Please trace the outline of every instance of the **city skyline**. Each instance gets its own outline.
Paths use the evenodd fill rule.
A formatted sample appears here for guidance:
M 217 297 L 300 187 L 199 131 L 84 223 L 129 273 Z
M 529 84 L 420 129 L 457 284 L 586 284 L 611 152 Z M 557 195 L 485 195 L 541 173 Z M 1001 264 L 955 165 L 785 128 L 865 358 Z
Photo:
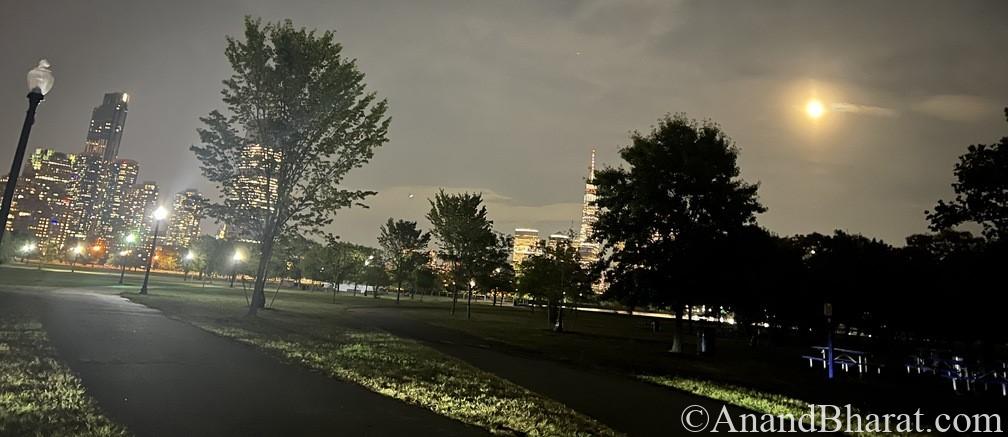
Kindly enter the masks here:
M 254 2 L 235 2 L 222 5 L 150 5 L 143 7 L 62 5 L 67 13 L 53 19 L 53 31 L 15 46 L 0 75 L 15 85 L 40 55 L 51 59 L 58 79 L 53 92 L 40 107 L 37 129 L 29 148 L 44 145 L 71 154 L 80 149 L 81 113 L 93 109 L 94 95 L 118 89 L 130 95 L 130 127 L 122 138 L 123 155 L 142 163 L 141 180 L 158 180 L 166 194 L 193 187 L 216 196 L 200 175 L 188 146 L 196 141 L 198 117 L 219 106 L 220 81 L 227 76 L 226 65 L 217 56 L 227 34 L 235 34 L 241 14 L 288 16 L 309 27 L 334 28 L 351 56 L 359 56 L 370 82 L 390 98 L 394 122 L 390 143 L 376 153 L 373 168 L 350 174 L 348 185 L 379 191 L 366 209 L 341 210 L 332 229 L 348 240 L 373 244 L 377 224 L 389 216 L 422 219 L 427 199 L 437 189 L 483 192 L 498 231 L 530 225 L 549 233 L 577 226 L 582 195 L 583 155 L 596 146 L 600 165 L 618 165 L 617 148 L 628 143 L 628 130 L 647 130 L 662 113 L 684 111 L 693 117 L 717 119 L 741 147 L 742 177 L 761 182 L 760 198 L 769 209 L 759 223 L 782 235 L 843 229 L 902 245 L 905 236 L 927 230 L 923 212 L 949 194 L 953 161 L 967 146 L 1001 136 L 1001 107 L 1008 99 L 1003 54 L 1008 36 L 995 19 L 1005 5 L 982 1 L 959 8 L 937 2 L 931 7 L 910 7 L 896 3 L 880 7 L 869 20 L 826 3 L 802 2 L 766 11 L 745 4 L 727 11 L 698 2 L 642 3 L 617 8 L 600 1 L 549 5 L 526 3 L 511 9 L 487 2 L 459 8 L 430 4 L 405 6 L 391 19 L 398 31 L 381 33 L 360 24 L 372 21 L 376 12 L 362 3 L 331 5 L 310 1 L 282 7 Z M 15 132 L 23 90 L 10 86 L 0 91 L 8 104 L 0 108 L 0 130 Z M 5 34 L 25 33 L 35 6 L 22 4 L 13 6 Z M 70 18 L 98 15 L 124 25 L 116 30 L 87 31 Z M 817 96 L 829 113 L 813 126 L 801 112 L 806 98 Z M 700 26 L 714 18 L 738 30 L 732 39 Z M 80 32 L 79 43 L 110 48 L 87 56 L 65 37 Z M 194 22 L 184 33 L 158 23 Z M 991 59 L 982 70 L 956 59 Z M 816 37 L 815 48 L 801 42 L 801 33 Z M 892 42 L 884 48 L 865 49 L 881 38 Z M 162 61 L 169 55 L 188 61 L 171 64 Z M 534 23 L 548 23 L 555 30 L 548 34 Z M 11 153 L 13 133 L 0 152 Z M 689 22 L 673 19 L 681 14 L 697 18 Z M 695 74 L 699 67 L 714 74 Z

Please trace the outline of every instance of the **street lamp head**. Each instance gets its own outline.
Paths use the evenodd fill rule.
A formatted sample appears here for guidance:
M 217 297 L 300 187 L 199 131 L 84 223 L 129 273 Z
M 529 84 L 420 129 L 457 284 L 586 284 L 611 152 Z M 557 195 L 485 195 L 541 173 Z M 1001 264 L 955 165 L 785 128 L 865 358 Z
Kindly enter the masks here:
M 495 273 L 501 273 L 502 270 L 501 267 L 497 267 L 495 270 Z
M 475 287 L 476 283 L 474 279 L 471 279 L 469 282 L 469 286 L 471 287 Z
M 137 238 L 135 234 L 131 233 L 125 237 L 125 240 L 126 242 L 131 244 L 135 242 Z
M 36 248 L 34 243 L 26 243 L 22 248 L 22 252 L 27 253 L 32 251 Z
M 92 249 L 94 252 L 98 252 L 101 251 L 102 247 L 101 246 L 96 244 L 96 245 L 93 246 Z
M 232 258 L 232 260 L 235 262 L 239 262 L 243 260 L 243 256 L 241 252 L 237 251 L 236 250 Z
M 79 244 L 73 248 L 74 255 L 75 254 L 79 254 L 83 252 L 84 250 L 84 246 Z
M 190 261 L 194 259 L 195 258 L 195 254 L 191 251 L 190 251 L 188 252 L 187 252 L 184 258 L 186 261 Z
M 119 256 L 123 256 L 123 257 L 129 254 L 129 251 L 127 250 L 123 250 L 119 252 Z
M 166 218 L 168 214 L 168 212 L 164 207 L 160 206 L 153 212 L 153 217 L 156 221 L 160 221 Z
M 28 72 L 27 77 L 28 88 L 30 93 L 37 93 L 45 95 L 51 90 L 54 82 L 54 78 L 48 61 L 44 59 L 39 61 L 38 66 Z

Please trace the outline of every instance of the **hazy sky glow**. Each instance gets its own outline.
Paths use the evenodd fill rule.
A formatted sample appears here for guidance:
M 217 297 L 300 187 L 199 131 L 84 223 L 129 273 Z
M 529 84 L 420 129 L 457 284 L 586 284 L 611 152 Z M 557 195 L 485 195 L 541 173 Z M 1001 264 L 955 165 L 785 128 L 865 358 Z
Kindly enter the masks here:
M 30 146 L 47 145 L 63 151 L 82 151 L 89 115 L 106 91 L 123 90 L 132 96 L 120 155 L 141 162 L 141 179 L 158 180 L 164 195 L 189 187 L 210 191 L 187 147 L 197 140 L 198 117 L 220 107 L 220 83 L 230 72 L 223 54 L 225 35 L 238 35 L 245 13 L 273 20 L 292 18 L 296 25 L 335 30 L 348 55 L 357 58 L 371 88 L 390 100 L 392 141 L 377 153 L 372 165 L 350 176 L 350 185 L 379 190 L 370 208 L 341 211 L 335 228 L 345 239 L 372 244 L 379 224 L 389 216 L 417 219 L 426 226 L 427 197 L 439 187 L 484 192 L 499 231 L 533 226 L 547 233 L 571 227 L 579 218 L 583 184 L 591 148 L 597 146 L 599 165 L 614 165 L 631 129 L 645 130 L 667 111 L 716 120 L 739 143 L 744 178 L 761 183 L 760 197 L 769 210 L 759 222 L 781 235 L 842 228 L 900 244 L 905 235 L 926 230 L 923 211 L 950 193 L 954 160 L 970 143 L 988 143 L 1008 134 L 1001 107 L 1008 105 L 1008 3 L 1001 1 L 941 2 L 627 1 L 320 1 L 10 2 L 0 22 L 0 164 L 6 172 L 26 106 L 24 75 L 43 56 L 52 62 L 56 84 L 41 108 Z M 826 113 L 814 121 L 805 114 L 809 99 L 821 101 Z

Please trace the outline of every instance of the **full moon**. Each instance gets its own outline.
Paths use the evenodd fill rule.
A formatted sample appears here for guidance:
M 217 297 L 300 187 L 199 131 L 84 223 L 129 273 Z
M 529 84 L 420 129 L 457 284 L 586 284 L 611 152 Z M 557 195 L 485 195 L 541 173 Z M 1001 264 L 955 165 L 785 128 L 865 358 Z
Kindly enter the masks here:
M 817 119 L 823 116 L 825 112 L 825 107 L 818 99 L 813 99 L 808 101 L 805 107 L 805 110 L 808 116 L 814 119 Z

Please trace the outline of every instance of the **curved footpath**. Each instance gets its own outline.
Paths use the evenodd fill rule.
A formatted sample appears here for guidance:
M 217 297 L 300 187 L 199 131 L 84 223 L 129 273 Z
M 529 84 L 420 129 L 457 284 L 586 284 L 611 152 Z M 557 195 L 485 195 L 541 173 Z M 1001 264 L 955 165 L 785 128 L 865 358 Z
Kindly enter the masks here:
M 715 417 L 725 403 L 711 399 L 637 380 L 621 374 L 585 369 L 537 357 L 505 345 L 490 342 L 457 330 L 432 325 L 419 320 L 406 317 L 388 309 L 359 307 L 352 310 L 360 323 L 382 329 L 394 335 L 420 341 L 446 354 L 463 360 L 483 370 L 497 375 L 564 404 L 579 412 L 590 416 L 618 431 L 634 436 L 662 436 L 691 434 L 682 425 L 681 416 L 685 408 L 692 405 L 701 405 Z M 728 411 L 734 417 L 748 412 L 729 404 Z
M 141 436 L 420 435 L 443 436 L 485 435 L 484 431 L 367 390 L 355 384 L 339 381 L 294 365 L 285 364 L 252 348 L 168 318 L 156 311 L 117 296 L 86 290 L 64 289 L 44 291 L 0 285 L 0 307 L 14 307 L 38 316 L 60 358 L 80 377 L 86 389 L 110 419 L 126 426 L 133 435 Z

